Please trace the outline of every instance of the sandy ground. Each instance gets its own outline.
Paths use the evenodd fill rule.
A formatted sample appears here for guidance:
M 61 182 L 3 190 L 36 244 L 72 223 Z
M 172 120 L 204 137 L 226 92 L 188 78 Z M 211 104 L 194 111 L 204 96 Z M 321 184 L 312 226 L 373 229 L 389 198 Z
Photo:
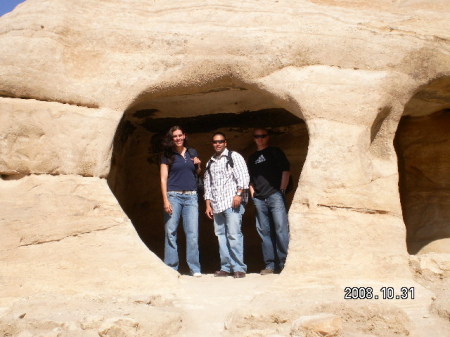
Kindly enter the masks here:
M 176 310 L 179 310 L 183 318 L 182 327 L 175 337 L 208 336 L 289 336 L 294 321 L 300 317 L 311 314 L 328 313 L 339 316 L 343 324 L 338 335 L 347 337 L 376 336 L 380 337 L 401 336 L 425 337 L 431 335 L 442 337 L 449 336 L 448 314 L 434 315 L 425 304 L 430 293 L 415 283 L 418 292 L 416 299 L 407 301 L 338 301 L 331 299 L 338 288 L 331 287 L 327 289 L 317 284 L 311 288 L 299 289 L 289 295 L 275 295 L 280 288 L 279 275 L 271 275 L 247 274 L 247 278 L 235 279 L 231 277 L 219 278 L 210 274 L 197 278 L 186 276 L 180 276 L 180 290 L 173 304 Z M 431 311 L 444 310 L 448 305 L 442 306 Z
M 342 299 L 343 292 L 339 286 L 325 286 L 320 283 L 304 284 L 294 289 L 286 289 L 280 275 L 247 274 L 246 278 L 236 279 L 230 277 L 218 278 L 209 273 L 199 278 L 184 275 L 180 276 L 177 290 L 152 296 L 144 291 L 131 296 L 119 296 L 115 297 L 83 294 L 65 297 L 57 294 L 47 293 L 19 299 L 0 305 L 0 336 L 37 337 L 136 337 L 159 336 L 182 337 L 201 336 L 246 337 L 292 336 L 296 320 L 313 315 L 330 314 L 335 316 L 339 322 L 337 330 L 339 337 L 448 337 L 449 330 L 448 284 L 444 279 L 434 291 L 438 299 L 431 304 L 427 297 L 434 294 L 416 283 L 416 299 L 404 302 L 367 300 L 351 301 Z M 328 322 L 320 322 L 321 327 L 329 328 Z
M 181 285 L 183 289 L 179 296 L 173 304 L 182 311 L 185 318 L 182 331 L 176 337 L 220 336 L 225 330 L 225 326 L 230 314 L 244 304 L 248 303 L 256 295 L 263 294 L 268 287 L 278 278 L 278 275 L 268 275 L 262 276 L 258 274 L 247 274 L 246 278 L 238 279 L 231 277 L 215 277 L 211 273 L 198 278 L 187 276 L 181 276 Z

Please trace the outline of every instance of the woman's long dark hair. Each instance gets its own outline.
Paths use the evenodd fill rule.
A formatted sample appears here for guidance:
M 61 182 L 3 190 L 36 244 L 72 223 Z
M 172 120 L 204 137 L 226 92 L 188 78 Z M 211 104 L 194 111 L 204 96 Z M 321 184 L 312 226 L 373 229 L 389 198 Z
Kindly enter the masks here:
M 177 126 L 172 126 L 167 132 L 163 138 L 162 143 L 163 151 L 163 155 L 168 159 L 169 165 L 173 163 L 174 157 L 173 158 L 174 154 L 173 148 L 174 148 L 173 136 L 173 132 L 177 130 L 180 130 L 184 135 L 185 133 L 181 126 L 175 125 Z M 187 136 L 186 136 L 183 144 L 186 148 L 187 146 Z

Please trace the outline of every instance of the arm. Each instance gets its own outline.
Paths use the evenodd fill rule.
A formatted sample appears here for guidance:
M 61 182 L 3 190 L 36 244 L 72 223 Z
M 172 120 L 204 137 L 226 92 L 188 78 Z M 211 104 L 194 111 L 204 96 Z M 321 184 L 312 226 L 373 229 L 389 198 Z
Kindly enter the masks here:
M 197 157 L 195 157 L 191 159 L 193 162 L 196 170 L 196 174 L 199 175 L 200 175 L 201 171 L 201 160 Z
M 189 154 L 193 163 L 195 167 L 196 174 L 199 175 L 200 175 L 201 171 L 201 161 L 199 158 L 198 153 L 195 149 L 191 148 L 188 148 Z
M 205 170 L 204 177 L 204 189 L 205 193 L 204 196 L 206 204 L 206 209 L 205 213 L 211 220 L 213 217 L 213 213 L 210 200 L 211 198 L 211 192 L 210 177 L 209 173 Z
M 207 200 L 211 200 L 212 197 L 211 192 L 211 188 L 210 175 L 206 169 L 205 168 L 204 177 L 203 175 L 204 191 L 204 199 Z M 206 166 L 207 168 L 208 166 L 208 162 Z
M 234 176 L 236 180 L 237 186 L 237 192 L 243 193 L 245 189 L 249 188 L 250 177 L 248 171 L 247 166 L 244 159 L 239 153 L 233 152 L 234 157 L 233 158 L 235 165 L 233 169 Z M 233 208 L 239 207 L 242 200 L 242 196 L 235 195 L 233 199 Z
M 281 176 L 280 191 L 284 194 L 286 190 L 289 183 L 290 173 L 290 164 L 285 154 L 282 150 L 278 148 L 274 148 L 277 160 L 277 162 L 280 166 L 281 172 L 282 170 Z
M 289 181 L 290 173 L 290 171 L 283 171 L 282 174 L 280 188 L 281 192 L 284 194 L 288 185 Z
M 167 196 L 167 190 L 168 170 L 168 165 L 166 164 L 161 164 L 160 167 L 161 190 L 165 212 L 169 214 L 172 214 L 172 208 Z
M 213 219 L 213 213 L 210 201 L 208 198 L 206 201 L 206 209 L 205 214 L 209 217 L 207 218 Z

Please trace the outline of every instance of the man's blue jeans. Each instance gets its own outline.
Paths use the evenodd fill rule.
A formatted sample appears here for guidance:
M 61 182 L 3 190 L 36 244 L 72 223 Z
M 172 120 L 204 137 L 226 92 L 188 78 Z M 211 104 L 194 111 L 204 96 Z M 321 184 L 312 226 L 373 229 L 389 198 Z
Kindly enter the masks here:
M 267 269 L 275 270 L 276 262 L 278 262 L 278 267 L 283 270 L 286 259 L 289 241 L 289 229 L 287 213 L 284 201 L 284 198 L 281 192 L 276 192 L 264 199 L 253 198 L 256 209 L 256 229 L 262 240 L 262 251 L 266 270 Z
M 164 262 L 169 266 L 178 271 L 179 261 L 177 245 L 177 232 L 180 216 L 182 217 L 183 227 L 186 238 L 186 255 L 187 263 L 192 274 L 201 272 L 199 259 L 198 238 L 198 201 L 196 194 L 183 194 L 175 192 L 168 192 L 168 199 L 172 207 L 172 214 L 170 215 L 164 212 L 165 230 L 165 241 Z
M 221 270 L 227 272 L 246 272 L 248 267 L 244 264 L 243 255 L 243 235 L 241 231 L 242 216 L 245 212 L 245 208 L 242 204 L 237 208 L 229 208 L 220 213 L 214 214 L 214 224 L 215 234 L 218 238 Z

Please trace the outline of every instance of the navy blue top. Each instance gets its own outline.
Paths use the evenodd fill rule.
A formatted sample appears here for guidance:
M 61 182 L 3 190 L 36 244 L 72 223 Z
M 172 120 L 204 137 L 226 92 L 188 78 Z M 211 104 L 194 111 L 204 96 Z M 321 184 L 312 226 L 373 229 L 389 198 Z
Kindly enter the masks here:
M 198 153 L 194 148 L 189 148 L 185 153 L 185 157 L 176 152 L 172 152 L 172 156 L 173 160 L 172 164 L 169 165 L 170 159 L 163 155 L 161 159 L 161 163 L 169 166 L 168 170 L 168 174 L 167 191 L 197 191 L 197 184 L 195 168 L 192 158 L 198 157 Z

